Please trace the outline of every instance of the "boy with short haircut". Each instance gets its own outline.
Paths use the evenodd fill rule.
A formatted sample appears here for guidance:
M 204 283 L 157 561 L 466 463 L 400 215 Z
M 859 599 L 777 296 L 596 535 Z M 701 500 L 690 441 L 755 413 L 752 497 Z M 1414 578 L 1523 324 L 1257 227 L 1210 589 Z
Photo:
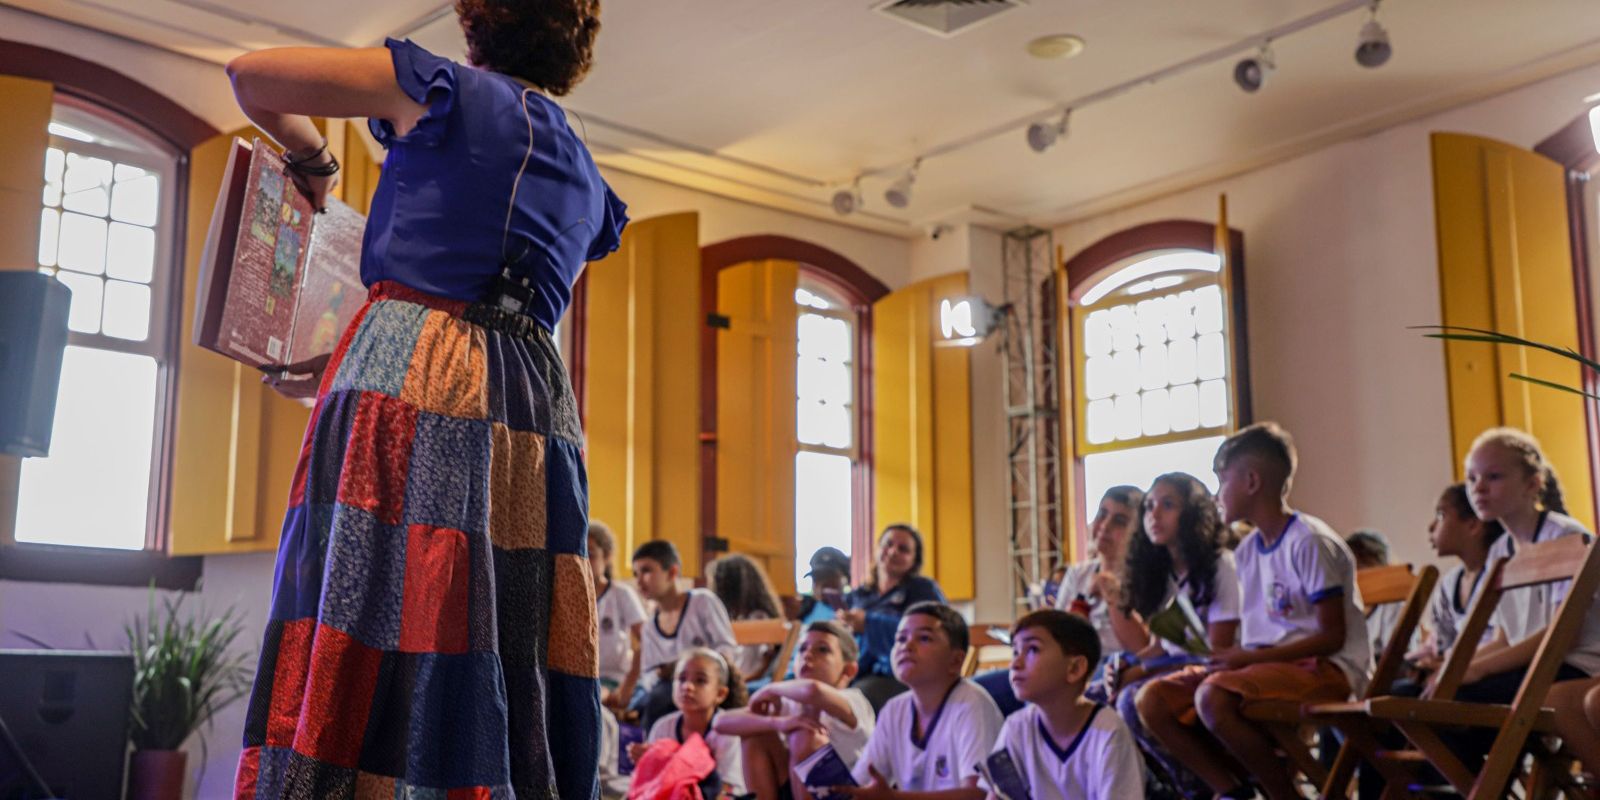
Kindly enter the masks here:
M 746 787 L 760 799 L 785 798 L 808 800 L 812 797 L 802 782 L 793 778 L 793 768 L 825 745 L 830 745 L 848 768 L 857 762 L 874 727 L 875 716 L 869 700 L 859 690 L 847 687 L 858 671 L 858 648 L 852 633 L 837 621 L 827 620 L 809 623 L 794 658 L 794 679 L 770 684 L 753 695 L 748 709 L 722 713 L 714 723 L 717 733 L 741 736 Z
M 736 646 L 728 612 L 719 598 L 710 589 L 692 588 L 685 592 L 677 588 L 682 563 L 675 546 L 669 541 L 653 540 L 639 546 L 632 556 L 632 566 L 640 592 L 657 605 L 650 621 L 643 625 L 640 641 L 640 661 L 643 672 L 640 684 L 647 694 L 635 706 L 647 731 L 658 717 L 673 712 L 671 670 L 682 653 L 698 647 L 711 648 L 730 658 Z
M 867 747 L 851 772 L 859 787 L 841 788 L 840 793 L 858 800 L 982 800 L 986 792 L 978 787 L 978 765 L 992 751 L 1004 719 L 987 691 L 959 675 L 969 644 L 967 625 L 960 615 L 947 605 L 927 600 L 909 607 L 899 622 L 890 661 L 896 677 L 909 690 L 889 700 L 881 710 Z
M 1100 657 L 1101 646 L 1096 628 L 1081 616 L 1050 608 L 1033 612 L 1015 622 L 1012 635 L 1013 657 L 1009 677 L 1016 696 L 1027 704 L 1007 719 L 994 754 L 1007 753 L 1032 800 L 1114 800 L 1143 797 L 1143 771 L 1138 746 L 1119 714 L 1103 705 L 1086 699 L 1082 695 Z M 997 781 L 1005 781 L 992 767 L 989 774 Z
M 1282 699 L 1305 703 L 1340 701 L 1363 689 L 1372 668 L 1371 647 L 1355 577 L 1354 558 L 1346 544 L 1325 522 L 1293 510 L 1286 501 L 1297 462 L 1292 439 L 1280 426 L 1269 422 L 1249 426 L 1225 440 L 1214 459 L 1220 485 L 1218 496 L 1225 522 L 1246 521 L 1254 528 L 1235 551 L 1241 586 L 1241 647 L 1213 653 L 1209 674 L 1196 667 L 1145 689 L 1160 692 L 1160 712 L 1142 720 L 1174 754 L 1223 797 L 1251 796 L 1245 780 L 1253 776 L 1272 800 L 1299 797 L 1268 733 L 1242 715 L 1241 706 L 1248 700 Z M 1192 706 L 1198 711 L 1204 729 L 1179 722 Z

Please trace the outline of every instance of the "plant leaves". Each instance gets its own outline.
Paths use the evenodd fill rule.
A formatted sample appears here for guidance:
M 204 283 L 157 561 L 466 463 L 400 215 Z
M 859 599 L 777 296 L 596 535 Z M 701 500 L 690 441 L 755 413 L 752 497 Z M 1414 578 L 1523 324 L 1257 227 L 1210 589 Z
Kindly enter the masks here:
M 1553 389 L 1593 399 L 1600 400 L 1600 395 L 1589 393 L 1572 387 L 1546 380 L 1533 377 L 1518 373 L 1511 373 L 1509 377 Z

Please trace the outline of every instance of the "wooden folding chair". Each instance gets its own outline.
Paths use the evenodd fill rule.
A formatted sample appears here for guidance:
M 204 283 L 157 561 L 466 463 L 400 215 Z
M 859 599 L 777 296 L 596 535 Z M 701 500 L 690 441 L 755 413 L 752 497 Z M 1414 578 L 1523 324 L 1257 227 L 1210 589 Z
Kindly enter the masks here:
M 800 635 L 800 625 L 797 621 L 774 619 L 735 621 L 731 623 L 736 644 L 743 646 L 770 646 L 779 648 L 768 675 L 773 680 L 780 680 L 786 674 L 789 662 Z
M 1367 569 L 1357 572 L 1356 582 L 1368 615 L 1378 606 L 1404 602 L 1400 618 L 1391 634 L 1363 697 L 1386 694 L 1402 665 L 1408 645 L 1427 606 L 1438 576 L 1436 567 L 1426 566 L 1413 575 L 1412 566 L 1401 564 Z M 1302 735 L 1302 729 L 1313 721 L 1304 713 L 1301 702 L 1289 700 L 1258 700 L 1245 703 L 1241 710 L 1246 719 L 1260 724 L 1268 731 L 1299 774 L 1328 794 L 1330 785 L 1347 787 L 1357 762 L 1357 753 L 1347 744 L 1342 746 L 1331 770 L 1325 767 L 1311 751 Z M 1332 742 L 1321 742 L 1322 747 L 1331 746 Z
M 1008 667 L 1012 657 L 1012 652 L 1009 637 L 1001 638 L 992 631 L 1010 631 L 1010 624 L 993 624 L 977 623 L 969 627 L 969 646 L 962 668 L 962 677 L 970 678 L 981 671 Z
M 1430 698 L 1376 696 L 1353 703 L 1320 704 L 1305 709 L 1312 717 L 1336 724 L 1361 757 L 1381 771 L 1389 787 L 1384 797 L 1412 797 L 1422 762 L 1430 763 L 1457 791 L 1470 800 L 1503 797 L 1518 769 L 1531 735 L 1554 733 L 1554 711 L 1543 706 L 1548 689 L 1581 627 L 1600 581 L 1600 551 L 1587 536 L 1571 536 L 1522 548 L 1513 560 L 1499 559 L 1491 564 L 1467 619 L 1447 659 Z M 1496 606 L 1507 590 L 1571 579 L 1569 592 L 1546 632 L 1511 705 L 1461 702 L 1453 700 Z M 1451 727 L 1499 730 L 1482 768 L 1475 773 L 1446 746 L 1437 729 Z M 1394 751 L 1384 749 L 1376 735 L 1391 724 L 1407 737 L 1413 749 Z M 1543 751 L 1534 748 L 1536 761 Z

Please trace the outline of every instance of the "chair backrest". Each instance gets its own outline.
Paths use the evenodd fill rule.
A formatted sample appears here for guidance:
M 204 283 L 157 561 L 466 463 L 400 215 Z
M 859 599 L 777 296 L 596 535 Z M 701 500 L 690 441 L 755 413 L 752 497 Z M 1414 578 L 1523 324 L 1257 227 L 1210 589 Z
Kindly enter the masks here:
M 1397 564 L 1359 570 L 1356 575 L 1356 581 L 1363 601 L 1369 611 L 1375 606 L 1396 603 L 1406 602 L 1411 595 L 1419 575 L 1414 574 L 1410 564 Z
M 789 662 L 800 635 L 800 624 L 796 621 L 780 619 L 737 620 L 731 623 L 736 644 L 743 646 L 777 646 L 778 651 L 774 659 L 772 673 L 775 679 L 780 679 L 788 670 Z
M 1430 564 L 1414 574 L 1409 563 L 1361 570 L 1357 574 L 1357 585 L 1369 610 L 1380 605 L 1403 602 L 1401 613 L 1378 660 L 1364 697 L 1368 698 L 1386 695 L 1401 669 L 1414 633 L 1431 599 L 1438 577 L 1438 569 Z
M 1001 623 L 977 623 L 969 626 L 969 647 L 963 664 L 962 677 L 971 677 L 984 669 L 995 669 L 1009 666 L 1012 654 L 1009 636 L 1003 638 L 994 631 L 1010 631 L 1010 625 Z
M 1478 594 L 1469 610 L 1468 616 L 1444 665 L 1433 696 L 1437 699 L 1452 699 L 1504 592 L 1511 589 L 1572 579 L 1574 583 L 1555 618 L 1546 629 L 1544 639 L 1526 675 L 1523 690 L 1536 677 L 1547 649 L 1559 650 L 1548 661 L 1548 675 L 1538 689 L 1541 700 L 1582 622 L 1584 613 L 1600 580 L 1600 561 L 1590 536 L 1567 536 L 1552 541 L 1520 547 L 1512 558 L 1498 558 L 1488 566 Z M 1580 604 L 1570 602 L 1574 596 L 1582 598 Z

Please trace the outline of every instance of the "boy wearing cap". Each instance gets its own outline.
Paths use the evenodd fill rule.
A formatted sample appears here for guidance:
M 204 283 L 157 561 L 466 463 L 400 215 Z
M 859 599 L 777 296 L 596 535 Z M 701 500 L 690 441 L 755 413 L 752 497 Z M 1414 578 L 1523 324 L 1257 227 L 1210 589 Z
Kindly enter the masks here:
M 815 552 L 809 561 L 810 571 L 805 575 L 813 580 L 812 594 L 802 596 L 799 616 L 801 625 L 806 626 L 813 622 L 834 619 L 838 611 L 846 606 L 845 597 L 849 590 L 850 560 L 845 553 L 834 547 L 822 547 Z

